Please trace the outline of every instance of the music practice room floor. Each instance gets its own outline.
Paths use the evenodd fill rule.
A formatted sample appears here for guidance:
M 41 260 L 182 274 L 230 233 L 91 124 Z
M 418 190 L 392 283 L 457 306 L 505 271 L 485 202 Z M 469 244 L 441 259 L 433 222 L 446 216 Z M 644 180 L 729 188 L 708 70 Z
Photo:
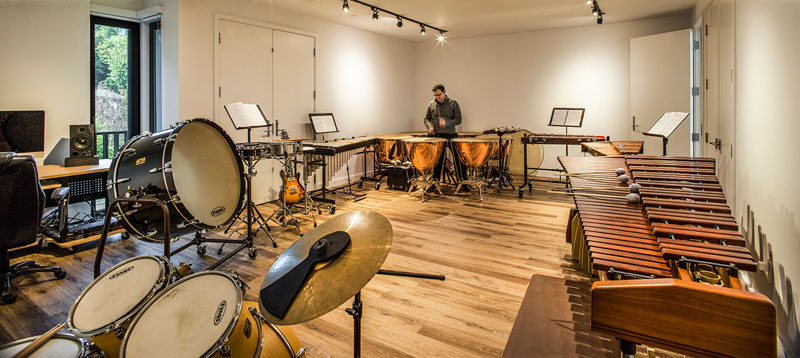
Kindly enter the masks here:
M 589 277 L 580 271 L 570 258 L 570 247 L 564 236 L 571 200 L 568 196 L 549 194 L 544 191 L 557 185 L 536 182 L 537 189 L 518 200 L 516 190 L 505 189 L 500 195 L 493 190 L 480 203 L 477 193 L 452 195 L 453 188 L 447 186 L 443 197 L 434 196 L 422 204 L 416 191 L 413 195 L 384 188 L 375 191 L 370 182 L 355 191 L 368 194 L 363 200 L 354 202 L 338 194 L 336 215 L 359 210 L 372 210 L 386 216 L 392 224 L 394 234 L 392 248 L 383 268 L 446 275 L 445 281 L 376 275 L 363 289 L 362 352 L 364 357 L 413 356 L 497 357 L 502 354 L 532 274 L 562 277 L 589 285 Z M 65 320 L 73 302 L 91 281 L 96 245 L 87 243 L 74 254 L 54 246 L 38 251 L 28 249 L 12 255 L 12 264 L 30 258 L 43 265 L 60 265 L 68 274 L 64 280 L 56 281 L 47 272 L 16 279 L 12 283 L 19 297 L 16 303 L 0 306 L 0 343 L 40 334 Z M 347 303 L 315 320 L 292 327 L 307 351 L 307 357 L 352 357 L 353 319 L 343 311 L 352 302 Z M 258 258 L 250 259 L 244 250 L 220 268 L 238 273 L 250 287 L 245 294 L 245 300 L 255 300 L 264 276 L 278 256 L 299 237 L 294 226 L 281 227 L 271 224 L 278 248 L 272 248 L 263 232 L 256 239 Z M 116 235 L 110 237 L 103 260 L 103 270 L 134 255 L 158 255 L 163 252 L 163 245 L 135 239 L 123 240 Z M 217 260 L 217 244 L 209 244 L 206 256 L 201 258 L 192 247 L 172 257 L 172 263 L 189 262 L 196 273 Z M 586 326 L 588 306 L 575 303 L 575 318 Z M 313 228 L 311 216 L 298 215 L 303 233 Z M 586 346 L 575 356 L 596 356 L 602 352 Z M 276 207 L 268 203 L 258 207 L 265 217 Z M 322 222 L 333 216 L 324 209 L 317 221 Z M 638 355 L 646 357 L 641 347 Z

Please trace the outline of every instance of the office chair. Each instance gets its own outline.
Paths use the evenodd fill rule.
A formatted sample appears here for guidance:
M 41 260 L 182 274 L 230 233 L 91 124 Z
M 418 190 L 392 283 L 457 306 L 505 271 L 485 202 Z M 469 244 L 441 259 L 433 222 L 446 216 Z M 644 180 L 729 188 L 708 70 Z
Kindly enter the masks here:
M 59 267 L 55 266 L 44 267 L 36 264 L 32 261 L 24 261 L 11 266 L 10 261 L 9 250 L 18 247 L 36 242 L 47 200 L 39 182 L 36 164 L 31 155 L 18 155 L 12 152 L 1 152 L 0 157 L 0 223 L 0 287 L 3 303 L 11 303 L 16 301 L 17 295 L 11 291 L 11 280 L 21 275 L 38 272 L 52 272 L 57 280 L 66 277 L 66 272 Z M 69 188 L 60 188 L 55 190 L 50 200 L 56 202 L 56 208 L 49 208 L 47 212 L 52 212 L 60 206 L 66 206 Z

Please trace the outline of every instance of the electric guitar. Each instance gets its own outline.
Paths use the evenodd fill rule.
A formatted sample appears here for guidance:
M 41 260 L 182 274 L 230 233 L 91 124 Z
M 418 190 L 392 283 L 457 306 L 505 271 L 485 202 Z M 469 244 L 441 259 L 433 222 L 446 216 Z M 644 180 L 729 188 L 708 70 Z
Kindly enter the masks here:
M 305 190 L 299 181 L 299 174 L 295 173 L 295 175 L 287 174 L 284 170 L 280 170 L 280 175 L 283 182 L 283 186 L 284 190 L 280 193 L 280 199 L 285 201 L 285 205 L 291 205 L 296 203 L 303 199 L 305 194 Z M 281 130 L 281 139 L 288 139 L 288 136 L 285 130 Z M 287 167 L 287 169 L 292 170 L 291 166 Z

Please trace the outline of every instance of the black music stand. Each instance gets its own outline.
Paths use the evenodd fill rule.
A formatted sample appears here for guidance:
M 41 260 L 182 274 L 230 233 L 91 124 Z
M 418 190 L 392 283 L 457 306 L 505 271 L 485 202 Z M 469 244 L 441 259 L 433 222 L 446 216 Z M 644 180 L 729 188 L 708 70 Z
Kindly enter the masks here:
M 333 113 L 309 113 L 309 118 L 314 135 L 315 142 L 318 134 L 324 142 L 324 134 L 337 133 L 339 132 Z M 319 189 L 321 196 L 313 197 L 313 200 L 326 203 L 331 204 L 329 211 L 332 213 L 335 212 L 335 200 L 326 198 L 327 193 L 334 194 L 336 190 L 327 189 L 326 169 L 327 165 L 324 160 L 314 161 L 323 168 L 322 175 L 322 188 Z M 348 190 L 343 190 L 343 193 L 351 195 L 357 200 L 362 198 L 367 194 L 357 194 L 352 192 L 352 184 L 350 176 L 349 163 L 345 162 L 347 173 L 348 184 L 345 186 Z M 366 176 L 366 148 L 364 151 L 364 173 Z M 360 188 L 363 184 L 363 178 L 358 183 Z
M 582 123 L 584 116 L 585 108 L 566 108 L 554 107 L 551 113 L 551 119 L 547 126 L 558 127 L 563 127 L 565 131 L 565 135 L 568 135 L 568 128 L 573 127 L 578 128 L 582 127 Z M 565 155 L 568 155 L 568 149 L 569 145 L 565 143 Z
M 641 133 L 644 135 L 658 137 L 662 138 L 663 148 L 663 156 L 667 156 L 667 150 L 668 138 L 689 115 L 689 113 L 683 112 L 665 112 L 648 131 Z

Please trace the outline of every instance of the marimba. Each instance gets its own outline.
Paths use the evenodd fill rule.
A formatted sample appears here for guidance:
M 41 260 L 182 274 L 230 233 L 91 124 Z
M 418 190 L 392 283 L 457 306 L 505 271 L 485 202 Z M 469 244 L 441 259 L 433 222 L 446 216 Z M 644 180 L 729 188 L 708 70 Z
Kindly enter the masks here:
M 604 141 L 602 142 L 587 142 L 581 143 L 581 151 L 586 152 L 594 156 L 612 156 L 625 155 L 642 154 L 643 150 L 643 141 Z
M 744 290 L 739 279 L 740 271 L 757 271 L 757 265 L 747 248 L 715 175 L 713 159 L 701 158 L 635 156 L 623 157 L 562 157 L 558 158 L 570 178 L 575 197 L 576 210 L 571 213 L 567 236 L 573 247 L 573 256 L 587 272 L 597 273 L 600 279 L 592 285 L 592 329 L 610 334 L 620 339 L 624 354 L 635 354 L 635 343 L 641 343 L 695 356 L 775 356 L 777 352 L 776 319 L 775 307 L 765 295 Z M 620 182 L 615 168 L 623 168 L 627 177 L 637 184 L 641 203 L 629 203 L 625 196 L 636 189 Z
M 556 144 L 565 145 L 566 154 L 568 155 L 568 145 L 580 145 L 584 143 L 608 141 L 611 137 L 594 135 L 571 134 L 549 134 L 533 133 L 524 136 L 520 139 L 523 146 L 523 161 L 524 165 L 522 185 L 519 186 L 518 193 L 519 198 L 522 198 L 524 185 L 527 185 L 531 192 L 533 182 L 538 179 L 531 177 L 529 180 L 529 171 L 543 170 L 561 172 L 561 169 L 553 169 L 537 167 L 535 168 L 529 168 L 527 164 L 528 150 L 528 145 L 537 145 L 535 144 L 551 145 Z
M 313 149 L 304 153 L 309 155 L 322 156 L 308 162 L 311 165 L 318 165 L 323 167 L 322 174 L 322 187 L 316 191 L 321 191 L 321 196 L 315 196 L 314 200 L 335 205 L 335 200 L 326 198 L 326 193 L 332 191 L 327 188 L 327 181 L 331 179 L 341 167 L 346 165 L 349 160 L 353 155 L 364 154 L 363 169 L 365 174 L 356 182 L 360 188 L 366 179 L 367 167 L 367 153 L 371 152 L 365 148 L 378 143 L 378 138 L 367 136 L 361 137 L 356 137 L 323 141 L 306 141 L 302 142 L 302 147 L 309 147 Z M 364 195 L 358 194 L 351 194 L 355 197 L 359 197 Z

